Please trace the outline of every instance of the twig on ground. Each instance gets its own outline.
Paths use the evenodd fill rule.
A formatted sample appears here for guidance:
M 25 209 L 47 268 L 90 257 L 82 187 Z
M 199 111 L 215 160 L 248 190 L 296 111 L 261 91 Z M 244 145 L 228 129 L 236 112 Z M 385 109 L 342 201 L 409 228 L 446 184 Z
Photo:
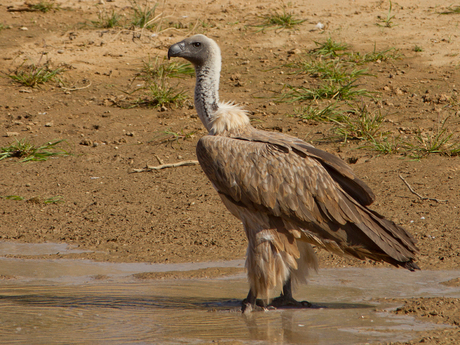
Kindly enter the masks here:
M 38 11 L 34 9 L 30 6 L 26 5 L 20 5 L 19 7 L 9 6 L 7 7 L 7 11 L 10 12 L 34 12 Z
M 183 166 L 187 166 L 198 165 L 199 163 L 198 161 L 194 160 L 187 160 L 189 161 L 185 161 L 174 163 L 168 164 L 164 164 L 157 166 L 151 166 L 147 165 L 145 168 L 139 169 L 133 169 L 132 173 L 133 172 L 148 172 L 154 170 L 159 170 L 167 168 L 173 168 Z
M 155 157 L 158 161 L 160 165 L 164 165 L 164 163 L 161 158 L 157 155 L 155 155 Z
M 434 198 L 424 197 L 417 193 L 409 184 L 401 175 L 399 175 L 400 179 L 404 182 L 410 191 L 412 193 L 417 196 L 422 200 L 429 200 L 434 201 L 438 203 L 448 202 L 448 200 L 441 200 Z
M 91 86 L 92 84 L 91 80 L 90 83 L 88 85 L 81 87 L 73 87 L 69 88 L 62 86 L 61 87 L 63 90 L 68 91 L 75 91 L 85 89 Z

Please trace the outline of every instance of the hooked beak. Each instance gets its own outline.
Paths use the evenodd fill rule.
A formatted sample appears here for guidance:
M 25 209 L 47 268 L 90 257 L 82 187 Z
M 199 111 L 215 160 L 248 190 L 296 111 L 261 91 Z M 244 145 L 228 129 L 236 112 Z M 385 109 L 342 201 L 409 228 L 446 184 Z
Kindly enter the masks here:
M 178 57 L 183 51 L 185 47 L 185 44 L 181 42 L 180 42 L 171 46 L 168 51 L 168 59 L 169 61 L 171 57 Z

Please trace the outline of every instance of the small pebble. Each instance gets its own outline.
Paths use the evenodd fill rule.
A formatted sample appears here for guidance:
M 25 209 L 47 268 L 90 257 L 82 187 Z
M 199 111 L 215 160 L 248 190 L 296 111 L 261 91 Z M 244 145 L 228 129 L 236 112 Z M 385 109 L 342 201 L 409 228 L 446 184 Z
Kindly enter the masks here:
M 93 142 L 91 140 L 87 139 L 83 139 L 80 143 L 80 145 L 91 146 L 93 145 Z
M 320 22 L 318 22 L 315 27 L 316 29 L 320 30 L 324 29 L 325 25 Z
M 301 53 L 301 50 L 297 48 L 294 48 L 288 51 L 289 56 L 290 55 L 299 54 Z

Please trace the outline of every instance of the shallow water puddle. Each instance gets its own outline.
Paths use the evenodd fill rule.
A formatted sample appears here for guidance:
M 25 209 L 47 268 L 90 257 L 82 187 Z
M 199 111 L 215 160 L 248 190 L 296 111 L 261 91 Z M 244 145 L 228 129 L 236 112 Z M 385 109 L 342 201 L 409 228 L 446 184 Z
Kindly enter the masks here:
M 100 344 L 145 344 L 156 343 L 179 344 L 200 344 L 215 341 L 249 344 L 287 343 L 292 344 L 352 344 L 383 341 L 410 340 L 416 330 L 426 330 L 446 326 L 416 321 L 412 318 L 379 311 L 396 306 L 376 303 L 372 298 L 433 296 L 460 297 L 460 287 L 449 287 L 440 283 L 460 276 L 460 271 L 423 271 L 414 273 L 396 269 L 360 269 L 356 268 L 324 269 L 310 279 L 310 285 L 299 287 L 294 296 L 313 302 L 315 308 L 299 310 L 279 310 L 242 315 L 239 311 L 240 300 L 247 294 L 247 282 L 243 276 L 221 279 L 156 281 L 152 280 L 137 280 L 132 277 L 133 273 L 194 269 L 206 267 L 235 267 L 243 264 L 240 260 L 222 263 L 178 264 L 129 264 L 97 263 L 85 260 L 29 260 L 0 258 L 0 275 L 5 278 L 0 281 L 0 343 L 36 344 L 71 343 Z
M 64 243 L 25 243 L 3 242 L 0 241 L 0 255 L 37 255 L 58 254 L 83 253 L 88 251 L 84 250 L 76 249 Z

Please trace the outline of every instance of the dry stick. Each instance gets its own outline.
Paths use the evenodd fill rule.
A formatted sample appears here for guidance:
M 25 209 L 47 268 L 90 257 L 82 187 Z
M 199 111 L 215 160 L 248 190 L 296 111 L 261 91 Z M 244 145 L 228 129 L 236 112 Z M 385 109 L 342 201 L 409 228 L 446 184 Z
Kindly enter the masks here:
M 133 172 L 146 172 L 154 170 L 159 170 L 167 168 L 173 168 L 183 166 L 190 166 L 199 164 L 199 162 L 195 160 L 187 160 L 189 161 L 185 161 L 174 163 L 168 164 L 164 164 L 157 166 L 148 166 L 148 164 L 145 168 L 139 169 L 133 169 Z
M 435 198 L 423 197 L 421 195 L 414 191 L 414 190 L 404 178 L 400 175 L 399 174 L 400 179 L 404 182 L 409 189 L 411 193 L 415 194 L 417 196 L 422 200 L 429 200 L 437 202 L 437 203 L 448 202 L 448 200 L 439 200 Z
M 24 7 L 16 7 L 10 6 L 12 7 L 7 7 L 7 11 L 10 12 L 34 12 L 39 11 L 34 9 L 30 6 Z
M 161 158 L 157 155 L 155 155 L 155 157 L 158 161 L 160 165 L 164 165 L 164 163 Z
M 75 87 L 67 88 L 62 86 L 60 87 L 66 91 L 75 91 L 85 89 L 91 86 L 92 84 L 90 80 L 90 83 L 87 85 L 83 87 Z

